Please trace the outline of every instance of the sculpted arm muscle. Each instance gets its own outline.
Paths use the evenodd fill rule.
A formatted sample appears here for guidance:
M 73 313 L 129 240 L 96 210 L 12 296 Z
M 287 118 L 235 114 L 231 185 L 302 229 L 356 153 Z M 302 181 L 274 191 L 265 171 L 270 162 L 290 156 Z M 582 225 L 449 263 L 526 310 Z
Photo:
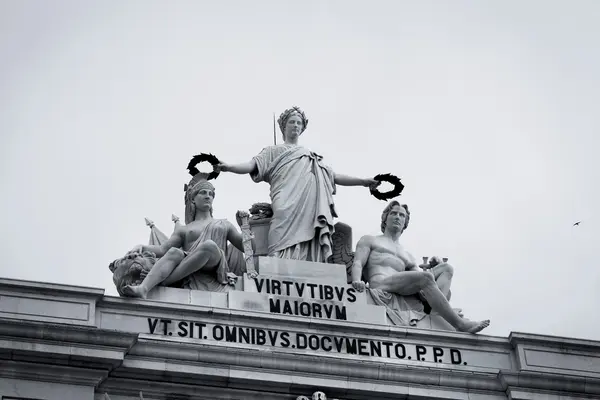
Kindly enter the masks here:
M 222 168 L 222 170 L 226 172 L 230 172 L 238 174 L 248 174 L 252 172 L 256 169 L 256 161 L 253 159 L 245 163 L 237 164 L 225 164 Z
M 406 271 L 420 271 L 419 266 L 418 268 L 417 260 L 411 253 L 407 252 L 408 257 L 409 259 L 409 263 L 406 267 Z
M 142 251 L 152 252 L 159 258 L 165 255 L 168 250 L 173 247 L 180 248 L 183 246 L 183 238 L 180 230 L 178 228 L 168 240 L 161 245 L 142 245 Z
M 233 224 L 229 222 L 228 234 L 227 238 L 230 243 L 243 253 L 244 252 L 242 235 L 237 230 Z
M 334 179 L 335 184 L 342 186 L 366 186 L 369 184 L 366 180 L 359 178 L 336 173 Z
M 372 241 L 370 236 L 363 236 L 359 241 L 356 248 L 353 266 L 352 267 L 352 276 L 351 278 L 353 282 L 361 281 L 362 273 L 363 269 L 367 262 L 370 254 Z

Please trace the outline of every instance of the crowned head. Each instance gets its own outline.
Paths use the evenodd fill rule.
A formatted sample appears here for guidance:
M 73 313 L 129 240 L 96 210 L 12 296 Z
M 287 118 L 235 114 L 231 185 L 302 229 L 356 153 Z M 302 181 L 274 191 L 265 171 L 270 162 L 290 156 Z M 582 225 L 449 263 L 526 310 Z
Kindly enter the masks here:
M 308 120 L 304 112 L 298 107 L 295 106 L 284 111 L 280 116 L 278 122 L 280 128 L 285 142 L 293 141 L 299 137 L 305 130 L 308 124 Z
M 211 217 L 213 209 L 212 206 L 215 195 L 215 187 L 207 180 L 208 174 L 200 172 L 194 176 L 188 184 L 184 185 L 185 197 L 184 196 L 185 206 L 185 223 L 187 224 L 195 220 L 197 210 L 205 210 L 210 211 Z

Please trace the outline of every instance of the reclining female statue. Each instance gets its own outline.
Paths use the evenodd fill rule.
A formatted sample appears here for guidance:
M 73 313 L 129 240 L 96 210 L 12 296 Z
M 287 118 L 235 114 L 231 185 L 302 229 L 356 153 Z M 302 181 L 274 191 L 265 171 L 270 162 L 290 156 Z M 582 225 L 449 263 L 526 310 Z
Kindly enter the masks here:
M 189 289 L 219 291 L 219 285 L 226 286 L 231 278 L 226 255 L 226 251 L 228 242 L 243 252 L 242 236 L 237 230 L 234 225 L 225 219 L 213 219 L 212 212 L 212 206 L 215 194 L 215 188 L 206 179 L 206 174 L 200 173 L 195 175 L 186 187 L 185 200 L 185 226 L 177 226 L 172 236 L 160 246 L 144 245 L 138 245 L 128 252 L 125 258 L 151 252 L 158 259 L 140 285 L 128 285 L 123 287 L 122 291 L 125 296 L 145 298 L 150 290 L 158 285 L 168 286 L 179 281 L 183 282 L 183 287 Z M 206 274 L 216 277 L 212 288 L 207 288 Z M 237 214 L 238 221 L 243 217 L 244 212 L 240 210 Z

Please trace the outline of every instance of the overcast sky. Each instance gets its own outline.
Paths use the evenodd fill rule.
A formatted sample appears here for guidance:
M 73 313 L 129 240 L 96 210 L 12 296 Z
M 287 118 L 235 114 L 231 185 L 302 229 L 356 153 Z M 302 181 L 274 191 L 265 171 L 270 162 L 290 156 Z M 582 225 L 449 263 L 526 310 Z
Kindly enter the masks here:
M 105 288 L 108 295 L 117 295 L 107 265 L 138 243 L 147 243 L 149 232 L 143 217 L 152 218 L 164 233 L 172 233 L 171 212 L 184 218 L 183 185 L 190 179 L 185 167 L 193 154 L 210 151 L 228 163 L 245 162 L 273 141 L 272 114 L 298 104 L 311 120 L 299 142 L 320 154 L 337 173 L 365 177 L 387 172 L 400 176 L 407 187 L 400 199 L 411 207 L 411 223 L 401 240 L 416 257 L 436 255 L 448 257 L 455 268 L 452 303 L 472 319 L 491 318 L 486 334 L 506 336 L 513 331 L 600 339 L 600 275 L 596 247 L 600 238 L 600 162 L 598 158 L 600 123 L 600 2 L 594 1 L 244 1 L 5 1 L 0 2 L 0 159 L 2 260 L 0 276 Z M 378 234 L 384 202 L 374 199 L 366 188 L 338 187 L 336 204 L 340 220 L 353 226 L 354 243 L 364 234 Z M 235 211 L 268 199 L 269 185 L 253 183 L 250 177 L 223 173 L 216 181 L 215 217 L 234 220 Z

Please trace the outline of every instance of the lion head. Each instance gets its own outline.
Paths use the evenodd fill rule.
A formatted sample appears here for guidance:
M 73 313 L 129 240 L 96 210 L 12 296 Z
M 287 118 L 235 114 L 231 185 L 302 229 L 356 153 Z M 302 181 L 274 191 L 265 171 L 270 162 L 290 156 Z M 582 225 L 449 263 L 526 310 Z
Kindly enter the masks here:
M 144 252 L 143 254 L 137 253 L 130 253 L 125 256 L 110 263 L 109 268 L 113 274 L 113 281 L 120 296 L 125 296 L 123 292 L 123 288 L 128 285 L 140 285 L 144 279 L 156 262 L 156 257 L 154 253 L 148 252 Z

